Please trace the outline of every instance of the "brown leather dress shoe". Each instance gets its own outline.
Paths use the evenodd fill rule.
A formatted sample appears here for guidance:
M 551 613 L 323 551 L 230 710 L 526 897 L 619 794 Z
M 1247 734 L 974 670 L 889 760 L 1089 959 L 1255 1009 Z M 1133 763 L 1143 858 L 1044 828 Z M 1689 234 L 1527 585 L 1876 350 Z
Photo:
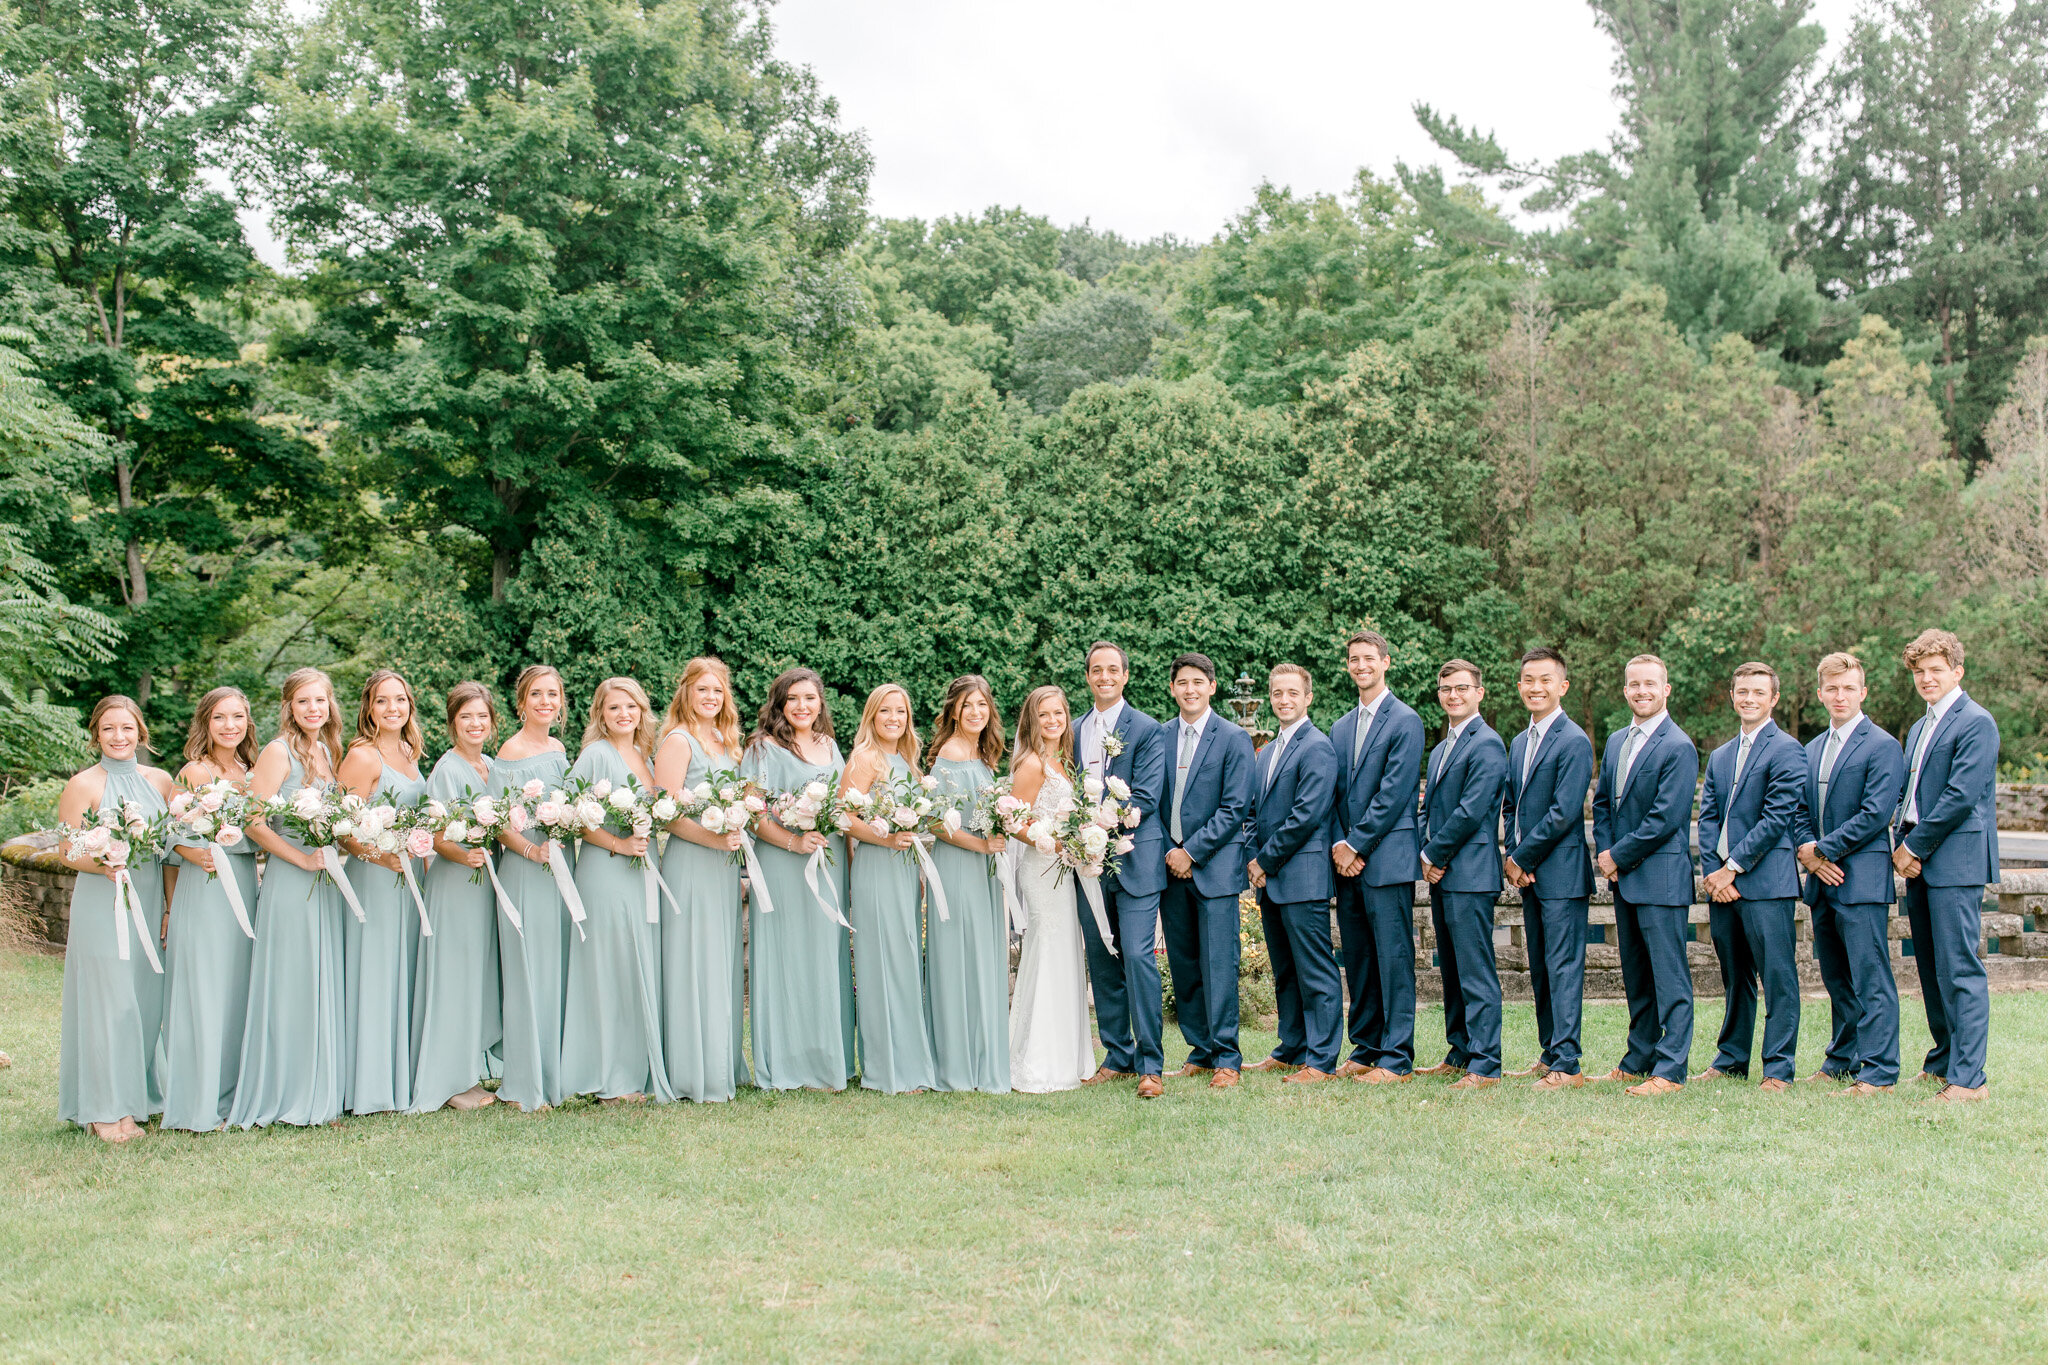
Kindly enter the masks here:
M 1318 1083 L 1335 1079 L 1332 1073 L 1324 1072 L 1312 1067 L 1306 1067 L 1285 1078 L 1285 1083 L 1304 1084 Z
M 1696 1078 L 1701 1081 L 1731 1078 L 1732 1073 L 1725 1072 L 1716 1067 L 1710 1067 L 1699 1073 Z
M 1880 1086 L 1860 1080 L 1834 1093 L 1841 1096 L 1862 1098 L 1892 1093 L 1893 1086 Z
M 1339 1077 L 1350 1078 L 1362 1076 L 1373 1068 L 1352 1058 L 1343 1062 L 1338 1066 L 1333 1074 Z
M 1163 1081 L 1159 1076 L 1147 1074 L 1140 1079 L 1137 1088 L 1137 1096 L 1142 1099 L 1148 1099 L 1160 1097 L 1164 1091 Z
M 1551 1069 L 1539 1061 L 1534 1063 L 1530 1067 L 1505 1073 L 1508 1078 L 1540 1078 L 1549 1074 Z
M 1609 1072 L 1592 1079 L 1597 1082 L 1609 1082 L 1634 1083 L 1639 1082 L 1645 1079 L 1640 1073 L 1628 1073 L 1618 1066 Z
M 1374 1085 L 1403 1083 L 1412 1079 L 1412 1073 L 1397 1073 L 1382 1067 L 1373 1067 L 1352 1078 L 1355 1082 Z
M 1434 1077 L 1443 1076 L 1460 1076 L 1466 1074 L 1466 1069 L 1451 1064 L 1446 1061 L 1424 1068 L 1417 1068 L 1413 1074 L 1420 1076 Z
M 1638 1084 L 1630 1087 L 1624 1093 L 1638 1097 L 1657 1097 L 1679 1093 L 1684 1088 L 1682 1084 L 1662 1077 L 1652 1076 Z
M 1215 1070 L 1209 1083 L 1209 1088 L 1216 1089 L 1225 1089 L 1234 1087 L 1239 1084 L 1240 1076 L 1238 1070 L 1227 1068 L 1220 1068 Z
M 1102 1084 L 1131 1078 L 1135 1073 L 1114 1070 L 1104 1065 L 1099 1068 L 1095 1073 L 1080 1083 L 1085 1086 Z
M 1287 1063 L 1269 1055 L 1256 1062 L 1246 1065 L 1243 1070 L 1259 1072 L 1276 1072 L 1287 1073 L 1301 1069 L 1295 1064 Z
M 1946 1083 L 1941 1090 L 1927 1102 L 1955 1104 L 1982 1101 L 1988 1097 L 1988 1085 L 1971 1088 Z
M 1568 1073 L 1552 1070 L 1534 1083 L 1533 1088 L 1549 1091 L 1583 1087 L 1587 1082 L 1585 1077 L 1578 1073 Z
M 1188 1062 L 1171 1075 L 1184 1078 L 1213 1074 L 1216 1069 Z
M 1451 1084 L 1449 1088 L 1456 1089 L 1476 1090 L 1498 1085 L 1502 1079 L 1497 1076 L 1484 1076 L 1469 1072 Z
M 1778 1093 L 1790 1090 L 1792 1086 L 1791 1082 L 1780 1078 L 1768 1077 L 1759 1083 L 1759 1090 L 1770 1093 Z
M 1822 1069 L 1801 1079 L 1801 1083 L 1822 1083 L 1827 1082 L 1839 1084 L 1847 1079 L 1847 1077 Z
M 1946 1078 L 1923 1070 L 1914 1078 L 1915 1082 L 1931 1082 L 1939 1086 L 1946 1086 Z

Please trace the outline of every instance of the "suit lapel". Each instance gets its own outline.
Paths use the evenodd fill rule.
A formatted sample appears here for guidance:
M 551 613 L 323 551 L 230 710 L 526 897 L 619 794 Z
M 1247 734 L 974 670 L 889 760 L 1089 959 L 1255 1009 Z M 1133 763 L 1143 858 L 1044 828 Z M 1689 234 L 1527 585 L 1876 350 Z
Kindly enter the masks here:
M 1212 712 L 1197 739 L 1194 751 L 1190 756 L 1186 774 L 1183 780 L 1186 784 L 1191 784 L 1214 747 L 1213 736 L 1221 720 Z M 1174 738 L 1174 758 L 1178 759 L 1179 731 L 1183 722 L 1176 716 Z
M 1749 759 L 1738 778 L 1731 783 L 1730 804 L 1757 772 L 1764 748 L 1770 741 L 1770 734 L 1775 728 L 1774 722 L 1767 720 L 1759 729 L 1751 741 Z M 1739 754 L 1740 738 L 1738 733 L 1737 750 Z M 1731 764 L 1735 761 L 1731 755 Z
M 1372 752 L 1386 743 L 1388 730 L 1387 725 L 1394 699 L 1389 693 L 1382 700 L 1371 728 L 1367 733 L 1363 747 L 1359 748 L 1355 759 L 1351 764 L 1351 771 L 1354 775 L 1361 769 Z M 1357 724 L 1364 724 L 1363 710 L 1354 708 L 1353 717 Z M 1357 739 L 1356 725 L 1348 739 L 1355 747 Z

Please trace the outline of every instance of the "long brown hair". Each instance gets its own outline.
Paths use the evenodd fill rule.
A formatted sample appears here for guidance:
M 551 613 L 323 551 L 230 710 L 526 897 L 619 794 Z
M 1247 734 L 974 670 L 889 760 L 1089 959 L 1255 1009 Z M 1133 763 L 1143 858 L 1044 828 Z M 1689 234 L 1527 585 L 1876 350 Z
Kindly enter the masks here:
M 125 710 L 133 716 L 138 732 L 137 753 L 150 751 L 150 734 L 139 703 L 124 694 L 111 694 L 100 699 L 91 711 L 87 728 L 89 740 L 94 752 L 100 752 L 97 734 L 99 721 L 110 711 Z
M 1047 756 L 1037 717 L 1040 704 L 1049 698 L 1058 697 L 1067 713 L 1068 723 L 1051 756 L 1056 757 L 1065 772 L 1073 769 L 1075 726 L 1070 705 L 1062 688 L 1056 685 L 1043 685 L 1033 690 L 1027 697 L 1020 713 L 1011 760 L 1012 771 L 1018 756 L 1028 753 L 1038 753 L 1042 758 Z
M 182 751 L 186 761 L 210 761 L 212 746 L 210 723 L 214 712 L 222 703 L 232 698 L 240 700 L 249 714 L 249 721 L 243 737 L 233 752 L 246 771 L 254 768 L 258 755 L 258 747 L 255 741 L 253 710 L 246 695 L 237 686 L 225 685 L 215 687 L 201 697 L 195 708 Z
M 562 687 L 563 695 L 562 713 L 557 722 L 565 720 L 570 710 L 571 703 L 564 678 L 554 666 L 542 663 L 529 665 L 522 669 L 515 680 L 513 697 L 515 715 L 524 723 L 524 709 L 530 689 L 543 677 L 553 676 Z
M 350 749 L 361 745 L 376 746 L 380 729 L 371 704 L 377 690 L 385 681 L 397 681 L 404 690 L 408 705 L 408 717 L 399 737 L 410 758 L 417 761 L 423 752 L 424 738 L 418 717 L 416 696 L 408 681 L 391 669 L 380 669 L 370 673 L 362 691 Z
M 865 703 L 857 730 L 852 754 L 848 758 L 849 766 L 863 750 L 872 749 L 879 754 L 896 753 L 904 759 L 913 774 L 922 775 L 919 759 L 919 744 L 914 722 L 914 709 L 907 689 L 897 683 L 886 683 L 874 689 Z M 906 717 L 905 731 L 892 747 L 885 748 L 875 728 L 882 703 L 892 694 L 902 696 Z
M 791 752 L 796 753 L 794 730 L 784 714 L 789 694 L 798 682 L 809 681 L 816 688 L 820 701 L 820 713 L 813 727 L 813 733 L 828 738 L 834 737 L 829 699 L 821 675 L 809 668 L 800 666 L 787 669 L 775 679 L 758 714 L 756 727 L 749 741 L 750 745 L 768 740 Z
M 609 738 L 603 719 L 603 707 L 608 696 L 615 691 L 624 692 L 638 704 L 641 715 L 631 741 L 644 758 L 652 758 L 658 723 L 648 696 L 640 684 L 630 677 L 616 676 L 604 680 L 594 690 L 580 749 L 586 749 L 595 743 Z
M 487 736 L 487 741 L 495 735 L 501 724 L 500 714 L 491 691 L 485 684 L 475 681 L 461 681 L 449 689 L 445 709 L 445 717 L 451 745 L 456 742 L 455 721 L 460 711 L 473 701 L 482 701 L 486 707 L 491 729 L 491 736 Z
M 978 692 L 987 700 L 989 718 L 977 741 L 977 756 L 992 772 L 999 771 L 1005 752 L 1005 737 L 1000 716 L 987 680 L 981 675 L 969 674 L 955 678 L 949 685 L 935 722 L 928 754 L 928 765 L 937 761 L 940 749 L 960 731 L 960 715 L 967 700 Z
M 714 656 L 699 656 L 688 661 L 672 695 L 661 730 L 661 740 L 678 729 L 687 731 L 693 716 L 689 702 L 691 689 L 698 679 L 708 675 L 716 678 L 723 688 L 724 696 L 719 710 L 712 723 L 729 756 L 736 760 L 740 750 L 741 738 L 739 715 L 735 702 L 730 669 Z
M 321 668 L 303 667 L 292 672 L 283 683 L 280 696 L 281 717 L 279 734 L 285 741 L 289 751 L 298 758 L 303 768 L 311 770 L 312 746 L 317 742 L 329 755 L 329 777 L 337 773 L 343 748 L 341 726 L 331 678 Z M 291 704 L 299 692 L 316 683 L 325 688 L 330 702 L 327 720 L 316 734 L 308 734 L 295 720 Z

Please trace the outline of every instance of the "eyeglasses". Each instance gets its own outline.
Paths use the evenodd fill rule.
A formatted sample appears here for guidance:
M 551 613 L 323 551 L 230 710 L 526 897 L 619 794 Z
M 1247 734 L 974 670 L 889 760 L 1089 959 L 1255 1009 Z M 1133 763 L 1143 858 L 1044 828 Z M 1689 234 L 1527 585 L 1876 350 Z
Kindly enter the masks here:
M 1437 690 L 1439 696 L 1450 695 L 1463 695 L 1472 694 L 1482 690 L 1475 684 L 1440 684 Z

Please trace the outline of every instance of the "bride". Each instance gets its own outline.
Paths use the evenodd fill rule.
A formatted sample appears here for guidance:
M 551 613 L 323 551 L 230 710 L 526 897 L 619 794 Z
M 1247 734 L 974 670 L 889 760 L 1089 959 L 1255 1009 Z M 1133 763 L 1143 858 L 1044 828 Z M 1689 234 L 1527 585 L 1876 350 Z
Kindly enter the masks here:
M 1044 854 L 1028 842 L 1022 844 L 1017 873 L 1018 890 L 1028 914 L 1010 1020 L 1011 1084 L 1016 1091 L 1039 1093 L 1076 1088 L 1097 1067 L 1087 1008 L 1084 947 L 1071 876 L 1054 855 Z M 1074 788 L 1069 776 L 1074 747 L 1066 697 L 1059 687 L 1047 685 L 1033 690 L 1022 708 L 1012 758 L 1013 796 L 1030 804 L 1034 815 L 1050 815 L 1073 802 Z

